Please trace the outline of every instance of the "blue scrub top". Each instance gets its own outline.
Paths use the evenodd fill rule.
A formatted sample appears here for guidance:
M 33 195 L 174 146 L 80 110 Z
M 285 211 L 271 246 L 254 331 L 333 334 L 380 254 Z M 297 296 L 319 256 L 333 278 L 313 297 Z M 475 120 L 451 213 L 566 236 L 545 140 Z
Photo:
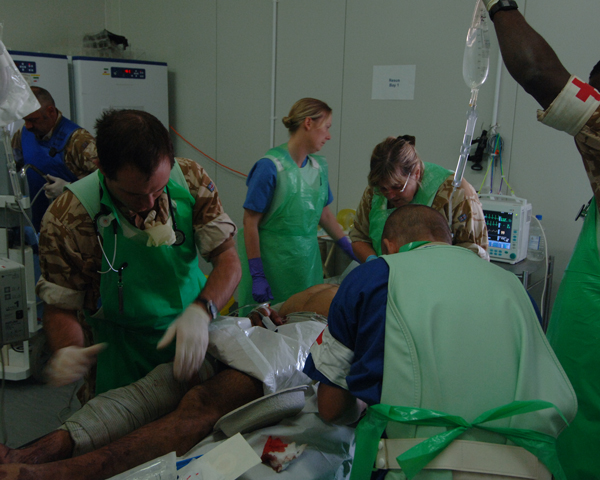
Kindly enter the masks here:
M 246 183 L 248 190 L 245 202 L 243 206 L 246 209 L 261 213 L 265 213 L 270 207 L 276 186 L 277 174 L 277 169 L 273 161 L 267 158 L 261 158 L 252 168 L 248 176 Z M 328 184 L 328 199 L 326 205 L 332 204 L 333 198 L 332 192 Z M 301 167 L 302 168 L 308 163 L 308 156 L 304 161 Z
M 355 353 L 349 374 L 346 378 L 349 390 L 353 395 L 371 405 L 380 403 L 382 389 L 385 335 L 389 272 L 389 266 L 383 258 L 379 258 L 363 264 L 351 271 L 341 284 L 330 306 L 328 320 L 328 328 L 333 337 Z M 305 364 L 304 373 L 313 379 L 334 386 L 332 382 L 316 369 L 310 354 Z M 540 322 L 541 318 L 534 301 L 529 294 Z
M 371 405 L 380 403 L 382 386 L 385 334 L 385 322 L 387 306 L 389 267 L 384 259 L 380 258 L 364 264 L 351 271 L 341 284 L 330 306 L 328 320 L 328 327 L 333 337 L 354 352 L 354 357 L 349 374 L 346 378 L 349 390 L 353 395 Z M 313 379 L 329 385 L 334 385 L 316 369 L 310 354 L 305 364 L 304 373 Z

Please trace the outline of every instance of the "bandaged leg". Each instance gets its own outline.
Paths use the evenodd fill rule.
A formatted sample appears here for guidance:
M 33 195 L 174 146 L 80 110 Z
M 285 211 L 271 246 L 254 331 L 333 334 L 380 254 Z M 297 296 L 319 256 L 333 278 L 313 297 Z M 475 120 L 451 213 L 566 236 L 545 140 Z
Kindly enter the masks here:
M 226 369 L 205 382 L 190 389 L 174 411 L 122 438 L 95 451 L 80 456 L 41 465 L 13 464 L 0 466 L 0 478 L 7 480 L 25 479 L 48 480 L 64 479 L 75 480 L 103 480 L 153 459 L 173 451 L 180 457 L 212 431 L 215 424 L 222 416 L 262 396 L 262 385 L 259 381 L 232 369 Z M 54 434 L 65 434 L 65 431 L 55 431 Z
M 96 450 L 173 411 L 188 390 L 188 384 L 177 381 L 173 376 L 173 364 L 164 364 L 158 366 L 143 378 L 128 386 L 108 391 L 94 398 L 73 415 L 60 428 L 68 431 L 74 443 L 73 457 Z M 212 376 L 213 371 L 209 361 L 205 361 L 200 373 L 201 382 Z

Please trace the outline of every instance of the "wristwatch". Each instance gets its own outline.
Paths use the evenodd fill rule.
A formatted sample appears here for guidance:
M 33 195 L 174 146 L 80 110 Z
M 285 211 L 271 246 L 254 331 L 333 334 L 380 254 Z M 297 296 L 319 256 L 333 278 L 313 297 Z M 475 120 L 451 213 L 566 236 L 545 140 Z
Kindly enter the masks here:
M 219 312 L 216 306 L 213 302 L 212 300 L 209 300 L 199 296 L 197 300 L 204 304 L 208 314 L 211 316 L 212 320 L 215 320 L 217 317 Z
M 501 10 L 514 10 L 518 9 L 518 4 L 513 0 L 498 0 L 491 8 L 489 11 L 489 16 L 492 21 L 495 13 Z

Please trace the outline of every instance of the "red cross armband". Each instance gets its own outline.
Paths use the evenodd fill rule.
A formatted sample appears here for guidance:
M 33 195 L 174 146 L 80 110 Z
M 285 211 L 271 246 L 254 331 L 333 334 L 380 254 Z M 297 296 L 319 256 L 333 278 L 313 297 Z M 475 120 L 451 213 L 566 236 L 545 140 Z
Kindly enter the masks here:
M 349 389 L 345 378 L 350 374 L 350 369 L 355 353 L 332 336 L 327 326 L 309 349 L 316 369 L 333 383 L 347 390 Z
M 568 133 L 573 136 L 577 135 L 591 116 L 600 106 L 600 93 L 590 85 L 572 75 L 568 82 L 560 93 L 545 111 L 538 110 L 538 120 L 551 127 Z

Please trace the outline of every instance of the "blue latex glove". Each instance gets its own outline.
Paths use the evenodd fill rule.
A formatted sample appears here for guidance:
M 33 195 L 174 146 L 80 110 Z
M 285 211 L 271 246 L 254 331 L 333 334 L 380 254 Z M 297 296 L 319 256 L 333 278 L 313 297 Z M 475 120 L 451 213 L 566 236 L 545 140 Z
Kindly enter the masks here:
M 343 250 L 346 255 L 347 255 L 353 260 L 360 264 L 361 263 L 354 253 L 352 248 L 351 243 L 347 236 L 345 236 L 335 242 L 337 246 Z
M 377 259 L 379 257 L 376 255 L 369 255 L 365 261 L 365 263 L 366 263 L 373 260 Z
M 248 260 L 250 272 L 252 279 L 252 295 L 255 301 L 261 303 L 268 302 L 274 298 L 272 294 L 270 286 L 265 275 L 261 258 L 259 257 Z

